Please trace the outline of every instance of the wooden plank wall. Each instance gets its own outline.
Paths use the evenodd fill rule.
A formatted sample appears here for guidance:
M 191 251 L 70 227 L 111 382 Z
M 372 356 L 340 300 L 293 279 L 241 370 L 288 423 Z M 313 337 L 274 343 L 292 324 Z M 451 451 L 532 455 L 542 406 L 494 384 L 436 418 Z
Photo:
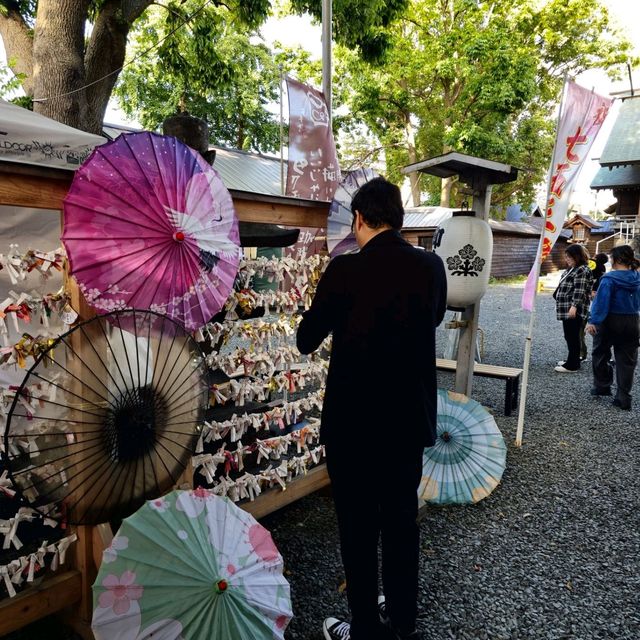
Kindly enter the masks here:
M 540 236 L 518 234 L 506 232 L 494 231 L 494 244 L 491 277 L 502 278 L 528 274 L 534 261 Z M 564 252 L 567 246 L 567 240 L 561 237 L 555 245 L 550 257 L 546 260 L 542 267 L 542 273 L 548 273 L 565 269 Z M 413 245 L 418 246 L 426 239 L 429 245 L 433 236 L 433 229 L 418 230 L 412 229 L 402 232 L 403 237 Z
M 640 190 L 624 190 L 614 190 L 614 195 L 617 199 L 616 216 L 628 216 L 630 217 L 637 216 L 640 209 Z

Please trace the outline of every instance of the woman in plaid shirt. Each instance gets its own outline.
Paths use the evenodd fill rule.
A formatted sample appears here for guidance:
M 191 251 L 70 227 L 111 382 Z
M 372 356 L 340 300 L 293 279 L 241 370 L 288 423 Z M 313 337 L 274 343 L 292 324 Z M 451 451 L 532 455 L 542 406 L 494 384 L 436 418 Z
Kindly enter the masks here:
M 588 265 L 589 255 L 584 246 L 576 244 L 569 246 L 565 252 L 565 258 L 568 268 L 563 274 L 554 295 L 556 302 L 556 309 L 557 319 L 562 321 L 564 334 L 568 349 L 568 355 L 565 361 L 559 361 L 555 368 L 556 372 L 564 373 L 575 372 L 580 368 L 580 330 L 584 320 L 588 317 L 589 303 L 593 277 Z

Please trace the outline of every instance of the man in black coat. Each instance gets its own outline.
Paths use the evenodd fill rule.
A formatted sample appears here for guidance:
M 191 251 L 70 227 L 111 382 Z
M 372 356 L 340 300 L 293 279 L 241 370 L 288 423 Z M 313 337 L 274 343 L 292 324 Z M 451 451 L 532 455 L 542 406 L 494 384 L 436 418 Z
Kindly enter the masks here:
M 335 257 L 329 264 L 318 285 L 311 307 L 304 315 L 296 335 L 299 352 L 312 353 L 331 332 L 333 342 L 322 415 L 321 440 L 326 446 L 327 465 L 337 514 L 352 624 L 331 617 L 324 621 L 323 630 L 326 640 L 376 640 L 380 638 L 419 638 L 415 628 L 417 612 L 419 533 L 417 522 L 417 489 L 421 476 L 423 448 L 434 445 L 436 437 L 436 395 L 435 328 L 443 319 L 446 307 L 446 278 L 442 262 L 437 255 L 411 246 L 400 235 L 404 214 L 399 188 L 379 177 L 363 185 L 352 199 L 353 226 L 360 253 Z M 378 599 L 378 539 L 382 541 L 382 579 L 385 596 Z

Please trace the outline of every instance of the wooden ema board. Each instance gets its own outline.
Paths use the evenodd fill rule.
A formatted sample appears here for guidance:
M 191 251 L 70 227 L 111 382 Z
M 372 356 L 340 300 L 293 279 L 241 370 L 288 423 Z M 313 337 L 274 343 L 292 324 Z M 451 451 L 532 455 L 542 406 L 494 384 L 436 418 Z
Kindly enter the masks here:
M 64 611 L 64 619 L 86 640 L 94 638 L 90 628 L 92 609 L 91 586 L 94 582 L 104 549 L 109 545 L 112 535 L 107 525 L 95 527 L 82 526 L 75 528 L 78 539 L 74 546 L 74 568 L 45 579 L 40 585 L 27 589 L 13 598 L 0 601 L 0 635 L 4 635 L 46 616 Z M 72 179 L 72 172 L 42 169 L 24 165 L 1 162 L 0 167 L 0 205 L 60 210 Z M 275 197 L 236 191 L 231 191 L 237 215 L 240 221 L 269 223 L 295 227 L 325 227 L 330 203 L 298 200 L 294 198 Z M 240 505 L 258 519 L 330 483 L 324 463 L 291 482 L 283 492 L 278 486 L 264 492 L 255 501 Z M 66 284 L 72 299 L 71 304 L 84 321 L 96 314 L 86 303 L 73 279 L 68 278 Z M 188 470 L 182 479 L 189 476 Z

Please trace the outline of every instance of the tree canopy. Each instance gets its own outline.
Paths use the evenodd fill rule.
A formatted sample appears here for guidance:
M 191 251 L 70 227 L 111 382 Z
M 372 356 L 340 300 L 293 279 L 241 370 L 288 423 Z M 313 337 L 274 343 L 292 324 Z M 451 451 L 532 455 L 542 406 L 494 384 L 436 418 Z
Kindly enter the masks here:
M 273 0 L 45 0 L 0 0 L 0 32 L 12 70 L 20 80 L 27 95 L 32 98 L 34 110 L 72 126 L 96 133 L 100 131 L 107 104 L 125 62 L 131 29 L 139 30 L 137 43 L 147 41 L 160 47 L 142 57 L 157 58 L 161 66 L 138 66 L 145 73 L 166 67 L 172 80 L 180 81 L 171 89 L 168 77 L 163 93 L 158 86 L 149 90 L 149 97 L 154 99 L 180 91 L 185 97 L 200 100 L 213 97 L 215 106 L 225 103 L 224 114 L 247 118 L 246 131 L 259 126 L 261 120 L 253 106 L 246 103 L 268 99 L 268 93 L 254 92 L 249 100 L 245 89 L 238 86 L 244 79 L 247 86 L 260 70 L 272 74 L 263 51 L 249 51 L 240 59 L 232 53 L 249 42 L 250 30 L 258 27 L 269 15 Z M 367 51 L 370 57 L 375 57 L 375 42 L 381 52 L 383 39 L 378 31 L 402 10 L 406 0 L 335 0 L 334 9 L 335 30 L 341 42 Z M 322 0 L 291 3 L 295 11 L 309 10 L 315 15 L 320 15 Z M 155 9 L 165 13 L 165 32 L 155 14 Z M 146 94 L 141 90 L 133 96 L 140 106 Z M 229 100 L 236 105 L 242 102 L 243 110 L 238 112 L 229 105 Z M 190 76 L 187 87 L 179 74 L 188 72 Z M 128 75 L 124 86 L 132 88 L 132 74 Z M 154 22 L 145 34 L 145 22 Z M 238 125 L 238 132 L 245 131 L 245 125 Z M 160 32 L 168 37 L 160 43 Z M 198 74 L 203 80 L 196 82 Z
M 122 71 L 114 93 L 123 111 L 141 122 L 146 128 L 155 129 L 168 116 L 181 109 L 208 121 L 212 141 L 242 149 L 261 151 L 274 150 L 278 145 L 278 123 L 267 107 L 278 101 L 279 67 L 270 50 L 256 38 L 255 31 L 245 21 L 229 20 L 227 9 L 211 6 L 204 9 L 196 22 L 175 30 L 198 2 L 189 0 L 172 6 L 170 11 L 157 7 L 151 8 L 132 30 L 129 55 L 134 61 Z M 140 55 L 151 49 L 156 49 L 153 56 Z
M 533 190 L 545 172 L 553 143 L 554 113 L 565 73 L 571 76 L 593 67 L 613 69 L 629 57 L 630 44 L 611 27 L 606 8 L 597 0 L 550 0 L 544 4 L 529 0 L 412 0 L 404 15 L 389 28 L 389 45 L 381 64 L 369 64 L 344 47 L 336 52 L 343 73 L 337 80 L 345 87 L 335 93 L 345 98 L 351 117 L 345 128 L 363 123 L 380 139 L 390 177 L 397 179 L 402 166 L 452 150 L 511 164 L 524 170 L 518 182 L 501 188 L 493 202 L 508 202 L 516 194 L 523 204 L 532 200 Z M 414 204 L 420 204 L 422 190 L 430 193 L 429 203 L 449 206 L 451 181 L 446 181 L 440 195 L 439 182 L 424 175 L 420 186 L 417 174 L 413 175 Z
M 403 165 L 454 150 L 511 164 L 523 170 L 517 183 L 501 187 L 493 202 L 528 202 L 545 171 L 553 141 L 554 117 L 563 77 L 596 67 L 614 70 L 629 57 L 630 45 L 612 26 L 601 0 L 333 0 L 334 34 L 337 43 L 334 76 L 334 127 L 341 129 L 341 159 L 351 165 L 366 156 L 369 162 L 379 149 L 391 179 L 398 179 Z M 108 101 L 114 89 L 124 110 L 152 129 L 179 107 L 208 120 L 214 142 L 263 151 L 277 148 L 277 120 L 266 106 L 277 102 L 279 65 L 296 70 L 300 80 L 319 79 L 319 65 L 297 51 L 285 50 L 270 51 L 255 33 L 272 9 L 270 0 L 0 0 L 0 32 L 14 73 L 39 112 L 86 131 L 99 132 Z M 439 182 L 427 176 L 412 175 L 413 202 L 451 203 L 451 181 L 446 181 L 441 193 Z M 320 17 L 322 0 L 289 0 L 289 9 Z

